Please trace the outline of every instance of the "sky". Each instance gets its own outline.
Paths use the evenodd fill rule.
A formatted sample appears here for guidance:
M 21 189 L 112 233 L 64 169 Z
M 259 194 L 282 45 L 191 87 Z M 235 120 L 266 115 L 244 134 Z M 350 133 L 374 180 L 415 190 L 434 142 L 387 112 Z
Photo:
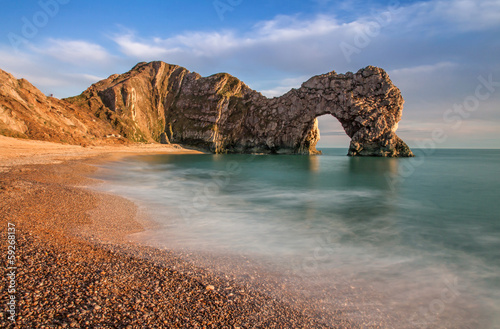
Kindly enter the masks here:
M 397 134 L 411 146 L 427 149 L 442 148 L 500 148 L 500 0 L 346 0 L 342 1 L 322 0 L 266 0 L 139 1 L 49 0 L 4 1 L 0 15 L 0 68 L 19 78 L 26 78 L 43 92 L 62 98 L 79 94 L 92 84 L 113 74 L 127 72 L 138 62 L 157 60 L 179 65 L 206 76 L 221 72 L 227 72 L 239 78 L 252 88 L 269 97 L 280 96 L 315 75 L 335 71 L 339 73 L 354 72 L 369 65 L 379 66 L 387 71 L 394 84 L 400 89 L 405 100 L 403 115 Z M 320 147 L 347 147 L 349 140 L 334 117 L 319 117 L 321 134 Z

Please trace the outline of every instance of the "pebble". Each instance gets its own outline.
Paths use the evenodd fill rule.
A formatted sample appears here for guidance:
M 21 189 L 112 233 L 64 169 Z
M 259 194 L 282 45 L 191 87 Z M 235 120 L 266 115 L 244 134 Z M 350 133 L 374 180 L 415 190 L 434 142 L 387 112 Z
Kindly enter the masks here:
M 0 225 L 7 228 L 8 222 L 16 223 L 17 269 L 18 304 L 16 322 L 7 321 L 8 315 L 4 309 L 0 310 L 0 328 L 41 328 L 64 327 L 91 328 L 330 328 L 356 328 L 342 317 L 337 323 L 325 322 L 316 316 L 264 293 L 259 289 L 235 280 L 232 276 L 218 276 L 205 269 L 197 267 L 171 251 L 139 246 L 127 243 L 105 243 L 75 235 L 80 226 L 90 223 L 88 212 L 96 207 L 100 199 L 95 193 L 61 181 L 60 175 L 71 177 L 73 163 L 66 163 L 59 165 L 44 165 L 34 166 L 21 173 L 1 172 L 0 177 L 3 186 L 22 186 L 16 189 L 0 193 Z M 0 276 L 6 277 L 6 267 L 1 266 Z M 215 287 L 229 287 L 215 292 Z M 102 218 L 102 224 L 106 223 L 106 218 Z M 207 286 L 201 282 L 211 282 Z

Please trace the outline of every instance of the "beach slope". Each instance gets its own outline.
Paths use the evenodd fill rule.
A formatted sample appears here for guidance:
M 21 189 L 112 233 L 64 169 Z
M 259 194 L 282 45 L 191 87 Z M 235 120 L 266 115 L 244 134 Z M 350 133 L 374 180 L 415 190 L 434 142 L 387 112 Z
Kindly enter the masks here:
M 346 328 L 355 327 L 341 316 L 336 323 L 323 324 L 311 314 L 306 314 L 298 308 L 266 295 L 248 284 L 233 281 L 230 276 L 222 278 L 183 260 L 181 256 L 173 252 L 136 245 L 127 241 L 126 235 L 143 229 L 137 218 L 137 206 L 130 201 L 116 196 L 93 191 L 84 187 L 97 182 L 87 177 L 96 170 L 95 164 L 133 154 L 158 153 L 200 153 L 173 145 L 138 145 L 115 147 L 83 147 L 0 137 L 0 201 L 1 251 L 7 260 L 9 242 L 14 241 L 15 257 L 10 265 L 1 267 L 1 275 L 9 281 L 0 287 L 3 303 L 0 319 L 1 327 L 14 328 L 70 327 L 75 328 L 252 328 Z M 9 306 L 7 300 L 13 300 Z

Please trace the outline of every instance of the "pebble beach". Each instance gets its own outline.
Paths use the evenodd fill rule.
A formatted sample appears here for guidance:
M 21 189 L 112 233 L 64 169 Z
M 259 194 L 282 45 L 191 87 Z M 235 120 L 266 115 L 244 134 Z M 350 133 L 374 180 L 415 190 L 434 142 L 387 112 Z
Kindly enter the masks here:
M 29 150 L 20 155 L 16 140 L 3 138 L 0 142 L 11 143 L 2 149 L 2 171 L 0 175 L 0 224 L 2 228 L 1 249 L 5 259 L 1 277 L 8 278 L 0 288 L 3 304 L 0 315 L 1 327 L 6 328 L 359 328 L 340 312 L 333 321 L 325 322 L 304 308 L 267 293 L 258 286 L 244 280 L 237 280 L 229 273 L 224 276 L 218 275 L 191 262 L 186 262 L 182 255 L 168 250 L 161 250 L 128 242 L 127 235 L 145 229 L 138 217 L 137 206 L 130 201 L 113 195 L 92 191 L 86 187 L 98 182 L 87 177 L 96 170 L 93 164 L 109 161 L 117 152 L 75 149 L 70 156 L 61 157 L 69 152 L 49 150 L 41 155 L 30 156 Z M 15 245 L 15 259 L 7 264 L 8 245 Z M 128 149 L 129 153 L 145 151 Z M 176 148 L 167 152 L 184 151 Z M 147 152 L 159 152 L 155 148 Z

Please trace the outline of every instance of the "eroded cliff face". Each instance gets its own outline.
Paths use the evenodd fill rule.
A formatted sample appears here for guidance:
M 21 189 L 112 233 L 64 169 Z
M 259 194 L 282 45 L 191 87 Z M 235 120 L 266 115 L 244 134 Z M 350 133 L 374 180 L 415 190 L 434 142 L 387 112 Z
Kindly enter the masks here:
M 280 97 L 270 99 L 255 91 L 233 76 L 223 73 L 204 78 L 181 67 L 160 62 L 138 63 L 131 71 L 120 75 L 116 74 L 91 86 L 79 96 L 61 100 L 46 96 L 24 79 L 17 80 L 9 74 L 0 70 L 0 133 L 5 135 L 79 144 L 92 144 L 116 142 L 173 142 L 202 147 L 217 153 L 318 154 L 315 146 L 320 137 L 316 118 L 327 113 L 338 119 L 351 139 L 348 155 L 359 156 L 412 156 L 411 150 L 395 133 L 402 114 L 403 102 L 399 89 L 394 86 L 384 70 L 370 66 L 355 73 L 337 74 L 333 72 L 311 78 L 298 89 L 294 89 Z
M 41 140 L 74 144 L 88 145 L 116 143 L 126 143 L 126 139 L 114 138 L 106 138 L 110 136 L 118 136 L 118 132 L 106 120 L 95 117 L 93 113 L 86 111 L 66 101 L 46 96 L 25 79 L 17 79 L 7 72 L 0 70 L 0 134 L 11 137 L 26 138 Z
M 121 75 L 115 75 L 93 85 L 81 95 L 67 100 L 77 105 L 88 108 L 92 112 L 110 118 L 117 130 L 127 138 L 136 141 L 169 141 L 204 147 L 216 153 L 259 153 L 314 154 L 318 152 L 315 147 L 320 137 L 316 118 L 327 113 L 338 119 L 351 139 L 348 155 L 373 156 L 413 156 L 411 149 L 394 133 L 401 118 L 404 101 L 398 88 L 394 86 L 384 70 L 370 66 L 355 73 L 337 74 L 333 72 L 311 78 L 298 89 L 294 89 L 280 97 L 269 99 L 251 89 L 238 79 L 228 74 L 218 74 L 207 77 L 202 77 L 181 67 L 160 62 L 138 63 L 131 71 Z
M 79 96 L 66 99 L 70 103 L 83 108 L 99 117 L 105 118 L 126 138 L 132 141 L 141 142 L 160 141 L 162 134 L 165 130 L 165 113 L 172 104 L 178 93 L 182 82 L 189 71 L 181 67 L 160 62 L 140 63 L 127 73 L 120 75 L 116 74 L 91 86 Z

